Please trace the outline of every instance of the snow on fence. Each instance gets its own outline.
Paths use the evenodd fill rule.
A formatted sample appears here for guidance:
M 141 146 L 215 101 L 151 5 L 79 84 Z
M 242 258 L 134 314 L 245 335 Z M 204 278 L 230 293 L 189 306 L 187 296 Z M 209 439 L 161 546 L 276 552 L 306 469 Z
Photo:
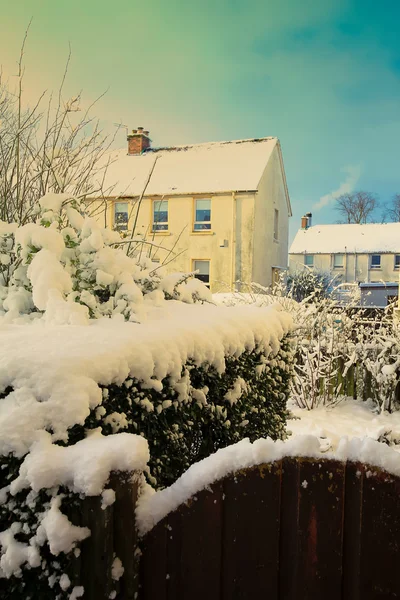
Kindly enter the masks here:
M 275 443 L 272 461 L 243 468 L 218 479 L 225 472 L 234 446 L 224 450 L 194 466 L 172 486 L 138 503 L 136 524 L 144 535 L 139 541 L 133 524 L 137 487 L 114 477 L 112 486 L 117 482 L 115 504 L 103 511 L 97 499 L 86 499 L 92 504 L 81 513 L 95 525 L 95 538 L 83 541 L 79 565 L 85 581 L 85 598 L 90 600 L 112 598 L 149 600 L 236 600 L 247 598 L 269 598 L 277 600 L 289 600 L 301 598 L 322 598 L 326 600 L 372 600 L 378 598 L 394 598 L 400 596 L 400 573 L 394 568 L 400 548 L 400 473 L 399 456 L 392 450 L 371 440 L 342 441 L 336 455 L 325 458 L 318 452 L 310 452 L 313 456 L 287 456 L 291 446 L 298 446 L 300 455 L 308 451 L 310 435 L 299 442 Z M 260 440 L 248 447 L 253 457 L 271 454 L 272 441 Z M 237 445 L 236 466 L 251 463 L 245 441 Z M 151 527 L 151 516 L 157 521 L 164 510 L 173 507 L 180 498 L 187 499 Z M 385 467 L 388 471 L 369 465 L 368 461 Z M 207 478 L 211 482 L 203 489 Z

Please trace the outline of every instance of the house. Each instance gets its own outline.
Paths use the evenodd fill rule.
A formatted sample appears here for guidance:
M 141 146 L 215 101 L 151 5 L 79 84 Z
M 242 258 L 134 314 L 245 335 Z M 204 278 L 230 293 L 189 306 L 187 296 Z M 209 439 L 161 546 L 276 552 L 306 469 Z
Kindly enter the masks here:
M 325 272 L 330 272 L 338 283 L 375 283 L 368 292 L 371 296 L 372 288 L 376 292 L 378 288 L 387 289 L 386 297 L 393 295 L 393 285 L 387 284 L 398 284 L 400 269 L 400 223 L 375 224 L 345 224 L 311 225 L 312 214 L 308 213 L 301 219 L 301 227 L 297 233 L 289 251 L 289 270 L 292 274 L 300 269 L 311 268 Z M 378 296 L 382 299 L 385 291 Z
M 253 281 L 265 286 L 270 286 L 280 270 L 287 267 L 288 236 L 288 219 L 292 215 L 279 140 L 274 137 L 161 148 L 152 148 L 148 132 L 140 128 L 128 135 L 128 148 L 113 153 L 102 187 L 102 199 L 97 198 L 94 203 L 98 217 L 108 226 L 124 231 L 134 230 L 135 239 L 143 239 L 143 245 L 154 260 L 170 271 L 192 272 L 215 292 L 233 290 L 237 281 L 249 284 Z

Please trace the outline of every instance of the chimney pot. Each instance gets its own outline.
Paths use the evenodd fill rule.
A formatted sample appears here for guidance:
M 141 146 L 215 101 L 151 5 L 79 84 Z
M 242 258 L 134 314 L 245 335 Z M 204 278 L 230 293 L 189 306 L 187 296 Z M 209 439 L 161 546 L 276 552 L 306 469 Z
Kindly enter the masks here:
M 308 225 L 308 220 L 307 216 L 303 216 L 301 219 L 301 229 L 307 229 Z
M 137 129 L 133 129 L 131 134 L 127 136 L 128 146 L 128 155 L 139 155 L 151 147 L 151 141 L 149 137 L 148 138 L 149 131 L 144 131 L 144 127 L 138 127 Z

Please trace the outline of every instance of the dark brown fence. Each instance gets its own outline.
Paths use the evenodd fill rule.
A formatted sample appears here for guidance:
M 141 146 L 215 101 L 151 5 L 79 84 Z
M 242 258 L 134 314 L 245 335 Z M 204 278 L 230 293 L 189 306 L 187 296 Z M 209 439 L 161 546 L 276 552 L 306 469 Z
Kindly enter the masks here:
M 248 469 L 213 485 L 211 491 L 203 491 L 157 525 L 143 540 L 140 568 L 140 600 L 307 600 L 374 600 L 400 597 L 400 480 L 374 468 L 365 465 L 322 460 L 287 459 L 281 462 Z
M 168 516 L 139 542 L 135 527 L 135 511 L 137 487 L 128 476 L 113 475 L 109 484 L 116 492 L 116 502 L 102 511 L 100 498 L 86 498 L 81 511 L 68 514 L 75 524 L 89 527 L 93 534 L 81 544 L 82 552 L 71 567 L 72 585 L 84 585 L 86 600 L 106 600 L 112 597 L 123 600 L 375 600 L 400 598 L 400 479 L 368 465 L 324 460 L 293 458 L 243 470 L 218 482 L 195 496 Z M 123 562 L 124 574 L 118 581 L 112 579 L 112 565 L 115 555 Z

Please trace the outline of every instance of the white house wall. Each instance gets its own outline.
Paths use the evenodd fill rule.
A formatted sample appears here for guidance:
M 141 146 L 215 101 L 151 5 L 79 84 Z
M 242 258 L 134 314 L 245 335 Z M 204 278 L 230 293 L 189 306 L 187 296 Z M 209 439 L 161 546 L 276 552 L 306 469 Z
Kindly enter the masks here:
M 288 260 L 288 234 L 289 222 L 286 192 L 278 149 L 276 146 L 263 173 L 255 199 L 254 240 L 254 251 L 252 280 L 265 286 L 272 285 L 272 267 L 287 268 Z M 276 208 L 279 212 L 278 229 L 278 241 L 274 240 L 274 212 Z
M 161 263 L 166 259 L 170 262 L 163 268 L 168 272 L 190 272 L 193 268 L 193 260 L 210 260 L 210 276 L 212 292 L 231 291 L 234 281 L 241 278 L 248 278 L 251 273 L 251 257 L 252 245 L 251 236 L 253 217 L 253 201 L 251 195 L 238 195 L 239 217 L 236 217 L 236 238 L 233 234 L 234 214 L 235 207 L 232 193 L 210 196 L 212 201 L 211 220 L 212 231 L 193 232 L 194 200 L 192 196 L 175 196 L 162 198 L 169 201 L 168 216 L 169 231 L 165 233 L 152 233 L 152 201 L 161 199 L 144 198 L 141 204 L 136 223 L 135 237 L 143 240 L 143 244 L 137 246 L 144 256 L 151 252 L 151 257 L 159 259 Z M 97 219 L 102 225 L 113 226 L 113 200 L 108 200 L 107 219 L 104 218 L 104 210 L 98 210 Z M 137 201 L 132 204 L 132 213 L 129 222 L 129 228 L 133 227 L 137 211 Z M 239 268 L 235 267 L 233 253 L 237 253 Z M 128 199 L 120 199 L 119 202 L 131 201 Z

